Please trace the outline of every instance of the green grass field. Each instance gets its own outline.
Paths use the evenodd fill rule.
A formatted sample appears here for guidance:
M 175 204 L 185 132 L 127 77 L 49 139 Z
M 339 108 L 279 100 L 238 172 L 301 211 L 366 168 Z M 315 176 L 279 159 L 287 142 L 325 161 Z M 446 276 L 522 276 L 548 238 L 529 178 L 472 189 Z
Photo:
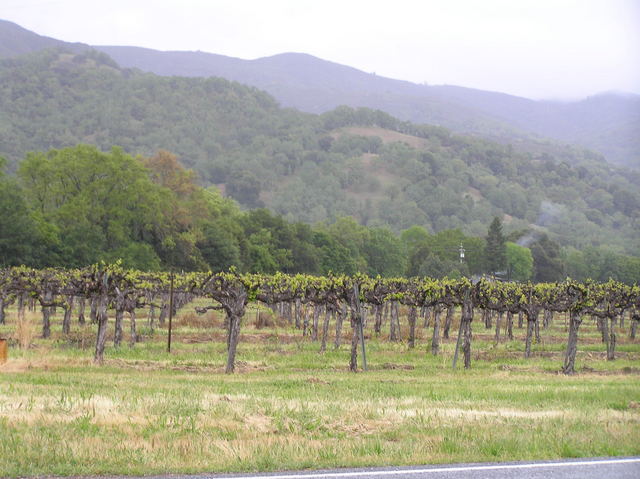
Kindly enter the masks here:
M 523 360 L 524 329 L 513 328 L 517 340 L 494 343 L 492 331 L 475 319 L 471 370 L 451 369 L 456 327 L 436 358 L 430 354 L 431 329 L 419 329 L 416 349 L 409 350 L 405 341 L 389 343 L 386 331 L 379 339 L 367 330 L 368 372 L 348 372 L 350 327 L 345 321 L 343 346 L 335 351 L 332 337 L 325 354 L 318 353 L 319 345 L 287 325 L 256 330 L 253 309 L 244 318 L 236 375 L 223 375 L 226 347 L 220 318 L 212 314 L 196 318 L 188 305 L 175 321 L 172 353 L 166 353 L 166 327 L 151 331 L 141 318 L 138 324 L 144 340 L 131 349 L 126 343 L 116 350 L 110 342 L 103 367 L 91 364 L 95 326 L 74 324 L 68 338 L 62 335 L 59 316 L 55 321 L 52 339 L 39 339 L 39 316 L 33 316 L 31 348 L 20 349 L 15 338 L 10 340 L 9 361 L 0 367 L 0 476 L 139 474 L 216 471 L 267 471 L 307 468 L 564 458 L 562 457 L 640 455 L 640 342 L 628 340 L 628 320 L 619 332 L 616 361 L 605 361 L 605 349 L 592 321 L 586 319 L 581 328 L 576 376 L 560 375 L 566 337 L 563 316 L 558 316 L 550 329 L 541 331 L 542 342 L 533 346 L 534 358 Z M 6 325 L 0 326 L 1 337 L 16 338 L 15 311 L 9 311 Z

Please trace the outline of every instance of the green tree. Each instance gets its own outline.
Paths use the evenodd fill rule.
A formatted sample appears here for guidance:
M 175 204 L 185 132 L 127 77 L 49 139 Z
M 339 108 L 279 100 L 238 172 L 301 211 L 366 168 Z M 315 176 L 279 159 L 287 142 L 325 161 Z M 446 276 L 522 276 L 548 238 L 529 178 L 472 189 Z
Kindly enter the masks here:
M 507 265 L 505 240 L 503 232 L 502 222 L 499 217 L 494 217 L 494 218 L 490 226 L 486 237 L 485 256 L 488 272 L 493 273 L 504 270 Z
M 32 265 L 40 263 L 40 250 L 41 240 L 37 225 L 18 185 L 12 180 L 2 177 L 0 172 L 0 266 L 5 267 L 23 264 Z
M 315 231 L 313 235 L 313 243 L 316 248 L 319 258 L 319 273 L 325 275 L 330 273 L 352 275 L 358 272 L 358 266 L 355 258 L 351 256 L 350 251 L 341 244 L 333 237 L 325 231 Z
M 439 279 L 446 277 L 453 278 L 459 278 L 465 276 L 469 276 L 468 266 L 464 263 L 457 262 L 449 259 L 439 257 L 433 254 L 429 254 L 420 265 L 416 276 L 427 276 L 432 278 Z
M 227 271 L 231 266 L 235 266 L 241 269 L 243 267 L 241 259 L 240 246 L 236 237 L 232 232 L 238 226 L 229 218 L 223 218 L 219 220 L 208 222 L 202 227 L 202 237 L 197 246 L 201 253 L 204 260 L 212 271 Z
M 426 228 L 418 225 L 415 225 L 401 232 L 400 238 L 409 254 L 410 254 L 413 249 L 420 244 L 425 242 L 429 239 L 430 235 Z
M 361 225 L 352 217 L 341 217 L 333 224 L 328 227 L 326 231 L 342 246 L 348 250 L 350 256 L 356 264 L 357 271 L 362 272 L 367 272 L 367 260 L 364 254 L 365 244 L 369 241 L 370 233 L 369 229 Z
M 168 244 L 177 240 L 166 236 L 163 208 L 163 201 L 168 193 L 153 184 L 147 175 L 147 171 L 140 162 L 115 147 L 108 153 L 101 152 L 94 146 L 80 145 L 75 147 L 41 153 L 31 153 L 20 165 L 18 173 L 31 205 L 42 218 L 57 228 L 61 250 L 61 260 L 65 266 L 82 266 L 103 259 L 113 259 L 114 251 L 135 251 L 129 247 L 132 243 L 149 242 L 157 237 L 158 243 Z M 148 266 L 154 269 L 157 265 L 157 256 L 151 255 Z M 146 255 L 136 254 L 138 260 Z
M 407 262 L 406 250 L 399 238 L 392 233 L 389 229 L 383 228 L 371 228 L 369 237 L 364 246 L 364 254 L 366 258 L 368 266 L 368 274 L 372 276 L 380 275 L 383 276 L 400 276 L 404 274 Z
M 260 182 L 256 176 L 252 173 L 247 171 L 243 171 L 230 177 L 226 184 L 226 190 L 228 194 L 238 201 L 250 207 L 261 207 L 263 205 L 259 197 L 261 187 Z
M 511 242 L 506 242 L 506 265 L 509 279 L 519 281 L 526 281 L 532 278 L 533 272 L 533 257 L 530 249 Z
M 540 238 L 531 245 L 531 251 L 534 263 L 534 274 L 533 279 L 537 282 L 548 282 L 559 281 L 564 279 L 566 268 L 563 260 L 560 255 L 560 249 L 559 245 L 544 233 Z

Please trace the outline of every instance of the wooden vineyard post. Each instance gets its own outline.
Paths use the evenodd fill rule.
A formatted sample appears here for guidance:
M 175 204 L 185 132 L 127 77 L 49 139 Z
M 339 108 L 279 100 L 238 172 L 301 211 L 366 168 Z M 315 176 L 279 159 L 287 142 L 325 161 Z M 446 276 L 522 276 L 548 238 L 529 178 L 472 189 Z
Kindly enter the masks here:
M 175 274 L 171 273 L 170 278 L 170 284 L 169 307 L 169 316 L 167 348 L 167 352 L 170 353 L 171 351 L 172 327 L 173 312 L 174 290 L 174 275 Z

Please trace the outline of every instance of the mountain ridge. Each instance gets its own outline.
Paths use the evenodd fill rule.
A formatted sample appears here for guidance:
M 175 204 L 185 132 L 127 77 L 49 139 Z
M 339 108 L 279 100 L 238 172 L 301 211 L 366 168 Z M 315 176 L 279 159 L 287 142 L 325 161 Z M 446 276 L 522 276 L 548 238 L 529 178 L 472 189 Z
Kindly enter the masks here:
M 312 113 L 323 113 L 341 105 L 381 109 L 403 120 L 444 126 L 461 133 L 476 134 L 504 143 L 517 143 L 522 141 L 552 139 L 580 145 L 601 152 L 611 163 L 640 168 L 640 144 L 636 138 L 640 135 L 640 95 L 601 93 L 578 101 L 568 102 L 529 99 L 508 94 L 452 85 L 422 85 L 367 73 L 352 67 L 321 59 L 305 53 L 284 53 L 252 60 L 246 60 L 198 51 L 198 68 L 175 60 L 179 58 L 185 62 L 193 56 L 188 52 L 172 52 L 166 57 L 162 51 L 136 48 L 137 55 L 131 55 L 130 47 L 96 46 L 97 49 L 106 53 L 122 66 L 138 68 L 161 75 L 204 76 L 214 75 L 258 87 L 270 93 L 285 107 L 293 107 Z M 620 147 L 611 144 L 601 132 L 610 133 Z M 599 116 L 604 111 L 610 114 L 601 120 Z
M 545 143 L 547 139 L 579 145 L 600 152 L 613 164 L 640 168 L 640 95 L 630 94 L 622 95 L 605 92 L 574 102 L 534 100 L 503 93 L 450 85 L 423 85 L 368 73 L 353 67 L 317 58 L 307 53 L 289 52 L 248 60 L 202 51 L 163 51 L 140 47 L 102 45 L 93 47 L 79 43 L 68 43 L 38 35 L 10 22 L 0 20 L 0 57 L 13 56 L 52 46 L 65 46 L 73 51 L 94 48 L 109 55 L 122 67 L 139 69 L 161 75 L 199 77 L 218 76 L 259 88 L 268 92 L 284 107 L 291 107 L 312 113 L 322 113 L 343 105 L 383 110 L 402 120 L 443 126 L 460 133 L 480 136 L 519 148 L 530 149 L 532 143 Z

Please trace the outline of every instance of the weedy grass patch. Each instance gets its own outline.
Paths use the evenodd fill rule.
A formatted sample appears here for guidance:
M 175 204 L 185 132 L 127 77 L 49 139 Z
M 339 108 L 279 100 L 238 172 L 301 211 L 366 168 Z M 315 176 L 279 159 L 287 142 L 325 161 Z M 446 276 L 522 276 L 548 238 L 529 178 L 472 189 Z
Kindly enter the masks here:
M 11 340 L 9 361 L 0 367 L 0 476 L 131 474 L 262 471 L 314 468 L 423 464 L 451 462 L 550 459 L 570 457 L 640 455 L 640 343 L 628 339 L 626 330 L 619 330 L 618 360 L 608 362 L 595 325 L 585 322 L 582 328 L 575 376 L 560 375 L 566 331 L 561 318 L 541 333 L 541 341 L 533 345 L 533 358 L 523 359 L 524 329 L 514 328 L 515 340 L 495 342 L 493 332 L 474 320 L 473 362 L 471 370 L 451 369 L 457 329 L 442 344 L 438 357 L 430 351 L 431 329 L 419 329 L 416 348 L 409 349 L 405 340 L 390 342 L 387 334 L 366 333 L 368 372 L 348 372 L 350 327 L 345 323 L 342 346 L 335 350 L 332 339 L 325 353 L 319 353 L 319 344 L 292 327 L 277 321 L 260 320 L 253 309 L 244 319 L 235 375 L 224 375 L 225 351 L 223 324 L 215 314 L 204 320 L 188 311 L 177 317 L 171 354 L 166 351 L 166 328 L 139 326 L 143 341 L 133 346 L 107 347 L 104 366 L 91 363 L 94 325 L 73 325 L 71 335 L 64 336 L 56 320 L 50 340 L 32 336 L 27 347 Z M 0 326 L 0 334 L 11 338 L 19 324 L 11 311 L 6 325 Z

